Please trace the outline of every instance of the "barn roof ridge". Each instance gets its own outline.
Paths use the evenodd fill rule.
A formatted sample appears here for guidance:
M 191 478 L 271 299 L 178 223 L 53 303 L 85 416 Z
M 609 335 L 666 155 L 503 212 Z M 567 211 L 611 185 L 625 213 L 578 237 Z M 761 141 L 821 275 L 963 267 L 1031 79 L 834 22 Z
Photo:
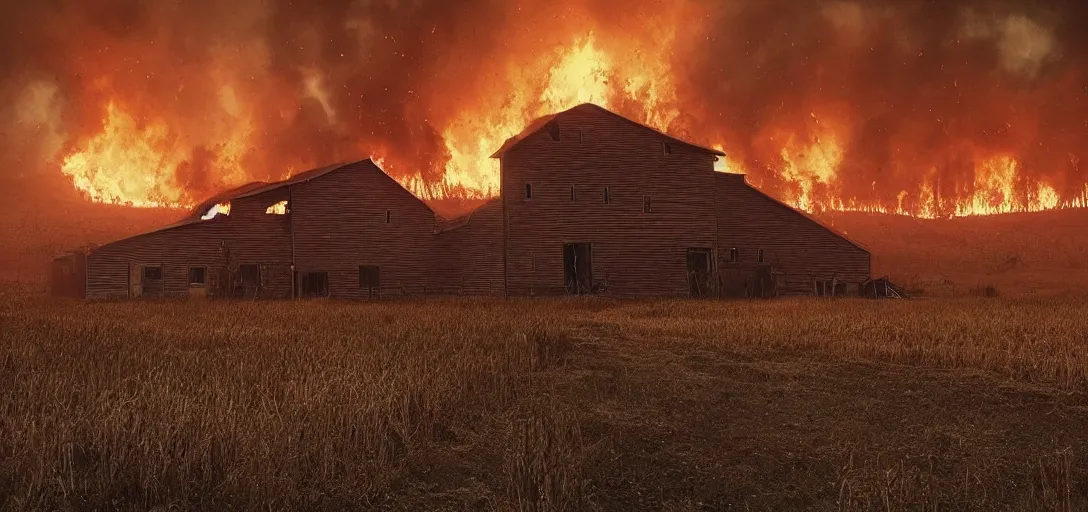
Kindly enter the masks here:
M 452 218 L 439 218 L 436 224 L 435 234 L 438 234 L 458 229 L 469 224 L 474 216 L 484 210 L 495 206 L 501 204 L 502 197 L 494 197 L 481 204 L 469 211 Z
M 126 237 L 108 242 L 102 246 L 130 239 L 144 236 L 204 222 L 201 217 L 214 205 L 238 199 L 251 197 L 266 193 L 283 187 L 311 181 L 346 167 L 370 162 L 376 171 L 394 183 L 406 193 L 432 211 L 429 205 L 390 176 L 374 163 L 372 158 L 343 162 L 304 171 L 279 181 L 271 182 L 256 181 L 231 189 L 219 193 L 203 201 L 183 218 L 173 223 Z
M 540 130 L 549 122 L 576 110 L 592 109 L 604 113 L 638 127 L 660 135 L 685 146 L 717 156 L 727 156 L 723 151 L 702 146 L 670 135 L 650 126 L 640 123 L 594 103 L 586 102 L 562 111 L 539 117 L 530 122 L 522 131 L 506 140 L 503 144 L 490 158 L 498 158 L 530 136 Z

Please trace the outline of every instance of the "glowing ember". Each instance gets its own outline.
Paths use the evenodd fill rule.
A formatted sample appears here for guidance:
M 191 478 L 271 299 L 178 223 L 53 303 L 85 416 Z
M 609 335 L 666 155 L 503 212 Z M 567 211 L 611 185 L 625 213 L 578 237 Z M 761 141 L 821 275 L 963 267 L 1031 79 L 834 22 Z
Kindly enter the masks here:
M 201 217 L 202 220 L 209 220 L 214 218 L 219 215 L 230 215 L 230 203 L 228 202 L 226 203 L 220 203 L 213 206 L 203 215 Z

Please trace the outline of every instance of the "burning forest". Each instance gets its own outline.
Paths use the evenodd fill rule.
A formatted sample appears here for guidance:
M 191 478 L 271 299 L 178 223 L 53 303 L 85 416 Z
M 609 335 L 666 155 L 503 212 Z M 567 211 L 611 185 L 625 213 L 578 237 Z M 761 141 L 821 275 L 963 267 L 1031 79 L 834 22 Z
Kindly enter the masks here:
M 673 135 L 727 151 L 718 170 L 747 173 L 757 186 L 801 209 L 886 212 L 921 217 L 946 217 L 1088 206 L 1088 36 L 1073 23 L 1088 13 L 1074 1 L 681 1 L 673 2 L 582 0 L 562 5 L 553 2 L 348 0 L 313 3 L 276 0 L 206 1 L 64 0 L 12 6 L 0 23 L 1 122 L 5 136 L 4 174 L 31 187 L 61 175 L 91 201 L 146 207 L 189 207 L 225 188 L 277 179 L 330 162 L 372 156 L 389 173 L 423 198 L 484 197 L 498 193 L 498 163 L 488 156 L 532 119 L 585 102 L 596 103 Z

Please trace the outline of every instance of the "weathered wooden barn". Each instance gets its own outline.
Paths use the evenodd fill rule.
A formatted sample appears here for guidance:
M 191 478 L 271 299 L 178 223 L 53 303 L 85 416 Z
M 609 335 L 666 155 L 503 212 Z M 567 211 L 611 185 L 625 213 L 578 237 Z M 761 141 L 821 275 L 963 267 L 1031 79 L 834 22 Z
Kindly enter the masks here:
M 423 293 L 427 283 L 435 217 L 427 206 L 368 160 L 307 171 L 282 182 L 250 184 L 209 199 L 179 223 L 98 247 L 87 256 L 86 298 L 137 297 L 167 297 L 216 295 L 273 298 L 334 296 L 347 298 L 376 297 L 382 294 Z
M 711 294 L 711 289 L 695 289 L 687 274 L 694 270 L 713 271 L 709 261 L 699 270 L 699 253 L 711 258 L 717 245 L 714 189 L 714 162 L 723 152 L 690 144 L 634 122 L 595 105 L 586 104 L 539 120 L 504 144 L 493 156 L 500 160 L 504 221 L 506 284 L 508 295 L 605 293 L 621 296 L 677 296 Z
M 512 295 L 581 294 L 605 293 L 620 296 L 770 296 L 786 294 L 853 295 L 870 274 L 870 251 L 804 214 L 747 185 L 743 175 L 714 172 L 714 161 L 725 154 L 677 139 L 593 105 L 587 104 L 537 120 L 502 146 L 493 156 L 500 159 L 506 293 Z
M 220 295 L 275 298 L 304 297 L 366 298 L 393 295 L 563 295 L 747 297 L 789 294 L 853 295 L 870 276 L 870 252 L 805 214 L 755 189 L 740 175 L 714 172 L 714 163 L 724 153 L 680 140 L 589 103 L 536 120 L 492 155 L 500 161 L 500 196 L 456 219 L 439 219 L 430 208 L 368 160 L 308 171 L 283 182 L 250 184 L 209 199 L 182 222 L 98 248 L 87 256 L 86 296 L 90 298 L 149 296 Z

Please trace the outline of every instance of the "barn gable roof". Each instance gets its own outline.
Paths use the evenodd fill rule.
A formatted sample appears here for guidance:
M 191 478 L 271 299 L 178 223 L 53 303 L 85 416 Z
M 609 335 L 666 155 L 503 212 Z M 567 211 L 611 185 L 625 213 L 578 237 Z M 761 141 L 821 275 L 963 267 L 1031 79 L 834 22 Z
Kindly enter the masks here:
M 461 228 L 469 224 L 473 217 L 487 210 L 497 208 L 501 208 L 501 198 L 493 198 L 470 211 L 452 219 L 441 219 L 436 225 L 435 233 L 438 234 Z
M 780 207 L 790 211 L 799 216 L 813 223 L 832 234 L 859 249 L 867 253 L 872 253 L 869 249 L 861 244 L 805 212 L 791 206 L 765 193 L 754 186 L 747 182 L 745 174 L 737 173 L 723 173 L 719 172 L 715 174 L 716 179 L 732 184 L 739 184 L 746 187 L 750 190 Z
M 573 111 L 591 111 L 603 113 L 622 121 L 657 134 L 677 143 L 691 148 L 717 156 L 727 156 L 722 151 L 697 145 L 669 135 L 649 126 L 637 122 L 592 103 L 584 103 L 564 111 L 544 116 L 534 120 L 520 133 L 506 140 L 502 146 L 490 158 L 498 158 L 530 136 L 542 129 L 550 122 L 560 118 Z
M 284 187 L 307 182 L 321 177 L 343 168 L 368 163 L 372 165 L 362 165 L 363 168 L 369 167 L 394 184 L 408 196 L 430 210 L 430 207 L 402 185 L 382 170 L 370 159 L 353 162 L 341 163 L 313 169 L 296 174 L 287 179 L 275 182 L 252 182 L 217 194 L 205 200 L 189 212 L 186 217 L 174 223 L 111 242 L 105 245 L 191 225 L 201 224 L 205 221 L 201 218 L 212 206 L 238 199 L 252 197 L 267 193 Z

